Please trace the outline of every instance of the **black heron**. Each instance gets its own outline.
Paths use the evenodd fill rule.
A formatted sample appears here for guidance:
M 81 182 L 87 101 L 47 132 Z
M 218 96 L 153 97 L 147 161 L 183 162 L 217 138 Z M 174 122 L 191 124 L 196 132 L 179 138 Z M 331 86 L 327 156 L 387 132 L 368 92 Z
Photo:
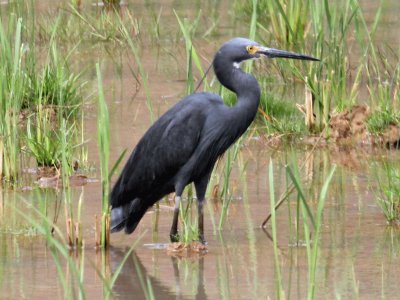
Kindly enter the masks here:
M 232 107 L 226 106 L 220 96 L 212 93 L 194 93 L 184 98 L 165 113 L 151 126 L 138 143 L 129 158 L 111 193 L 110 199 L 111 211 L 111 231 L 115 232 L 124 229 L 127 234 L 132 233 L 147 210 L 164 196 L 172 192 L 176 193 L 173 221 L 170 233 L 171 242 L 177 240 L 179 208 L 180 199 L 185 186 L 193 182 L 195 186 L 198 204 L 198 226 L 200 241 L 204 243 L 203 207 L 207 185 L 214 166 L 219 157 L 243 134 L 255 118 L 260 99 L 260 90 L 257 80 L 251 75 L 241 70 L 240 62 L 264 56 L 271 58 L 277 57 L 316 61 L 319 60 L 310 56 L 264 47 L 251 40 L 243 38 L 235 38 L 222 45 L 216 54 L 213 62 L 213 66 L 216 76 L 222 85 L 237 94 L 237 103 Z

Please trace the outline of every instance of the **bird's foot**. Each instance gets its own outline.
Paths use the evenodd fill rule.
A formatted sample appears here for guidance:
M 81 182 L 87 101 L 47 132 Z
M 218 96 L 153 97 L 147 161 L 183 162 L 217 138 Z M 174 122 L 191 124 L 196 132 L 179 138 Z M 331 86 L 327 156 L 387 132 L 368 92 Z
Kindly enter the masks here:
M 178 232 L 173 234 L 172 232 L 170 235 L 170 239 L 171 243 L 178 242 L 179 242 L 179 234 Z
M 205 246 L 209 243 L 205 240 L 205 239 L 203 235 L 200 235 L 199 238 L 199 242 Z

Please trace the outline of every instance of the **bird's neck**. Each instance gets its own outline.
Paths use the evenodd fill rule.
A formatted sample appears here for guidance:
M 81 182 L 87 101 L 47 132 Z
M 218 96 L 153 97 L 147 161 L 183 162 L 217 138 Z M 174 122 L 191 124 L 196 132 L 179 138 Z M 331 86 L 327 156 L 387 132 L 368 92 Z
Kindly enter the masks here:
M 233 66 L 230 68 L 219 68 L 218 64 L 214 64 L 214 69 L 217 77 L 223 86 L 237 94 L 237 103 L 232 109 L 232 113 L 236 114 L 237 120 L 244 126 L 243 131 L 247 128 L 254 119 L 257 112 L 260 100 L 260 89 L 257 80 L 250 74 L 244 72 L 237 66 Z

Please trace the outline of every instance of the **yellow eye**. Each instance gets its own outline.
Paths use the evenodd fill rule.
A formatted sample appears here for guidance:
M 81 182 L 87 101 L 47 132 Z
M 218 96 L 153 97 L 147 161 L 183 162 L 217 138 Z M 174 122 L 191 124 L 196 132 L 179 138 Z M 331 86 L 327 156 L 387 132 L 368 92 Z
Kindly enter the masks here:
M 255 54 L 257 50 L 257 47 L 255 46 L 247 46 L 246 49 L 249 54 Z

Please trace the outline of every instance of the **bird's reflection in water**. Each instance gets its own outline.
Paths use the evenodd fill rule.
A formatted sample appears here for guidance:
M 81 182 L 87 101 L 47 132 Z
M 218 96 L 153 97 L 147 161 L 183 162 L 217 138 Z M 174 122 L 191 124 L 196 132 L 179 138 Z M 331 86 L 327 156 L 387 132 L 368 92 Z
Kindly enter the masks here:
M 168 270 L 169 274 L 165 274 L 166 268 L 161 272 L 159 278 L 149 274 L 144 265 L 134 250 L 125 262 L 117 279 L 113 287 L 113 293 L 116 298 L 121 299 L 194 299 L 208 299 L 206 293 L 204 283 L 204 257 L 200 257 L 198 261 L 197 290 L 195 295 L 189 295 L 192 292 L 191 288 L 186 288 L 182 286 L 185 276 L 181 274 L 185 264 L 180 263 L 184 258 L 170 257 L 171 265 L 170 269 Z M 110 251 L 110 262 L 112 272 L 115 272 L 119 266 L 123 261 L 128 250 L 111 248 Z M 153 264 L 157 263 L 157 259 L 150 262 Z M 162 259 L 168 259 L 167 256 Z M 174 280 L 170 280 L 173 276 Z

